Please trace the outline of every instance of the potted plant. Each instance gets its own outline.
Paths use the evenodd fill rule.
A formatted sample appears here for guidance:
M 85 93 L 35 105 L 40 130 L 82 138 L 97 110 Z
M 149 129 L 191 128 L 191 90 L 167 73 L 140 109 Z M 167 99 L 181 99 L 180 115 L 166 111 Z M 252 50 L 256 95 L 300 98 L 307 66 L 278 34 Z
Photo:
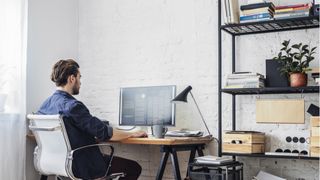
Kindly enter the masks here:
M 280 70 L 281 74 L 287 76 L 289 79 L 291 88 L 292 87 L 297 87 L 306 86 L 307 84 L 307 76 L 306 72 L 311 70 L 311 68 L 309 68 L 309 64 L 313 59 L 314 61 L 314 57 L 313 55 L 316 48 L 317 47 L 314 47 L 310 49 L 308 45 L 305 45 L 301 43 L 292 45 L 291 47 L 289 46 L 290 42 L 290 40 L 285 40 L 282 44 L 283 46 L 278 54 L 278 56 L 273 58 L 274 59 L 278 61 L 281 65 Z

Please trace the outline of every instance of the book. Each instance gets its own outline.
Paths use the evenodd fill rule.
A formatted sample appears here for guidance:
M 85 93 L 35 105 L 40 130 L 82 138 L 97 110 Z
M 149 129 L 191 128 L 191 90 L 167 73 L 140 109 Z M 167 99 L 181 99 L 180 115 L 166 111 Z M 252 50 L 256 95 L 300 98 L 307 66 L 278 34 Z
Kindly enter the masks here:
M 225 14 L 224 16 L 225 24 L 230 24 L 239 23 L 239 9 L 238 0 L 224 0 L 224 8 Z
M 233 72 L 232 74 L 228 74 L 227 76 L 228 80 L 230 78 L 241 78 L 254 77 L 259 76 L 257 77 L 264 78 L 264 76 L 262 74 L 254 72 Z
M 311 7 L 310 6 L 307 2 L 306 4 L 300 4 L 290 5 L 276 6 L 275 9 L 276 10 L 282 9 L 293 8 L 307 7 Z
M 240 10 L 246 10 L 260 8 L 264 7 L 268 7 L 272 9 L 276 8 L 275 7 L 273 3 L 272 2 L 269 2 L 265 3 L 261 3 L 249 4 L 240 6 Z
M 195 162 L 201 164 L 220 164 L 228 162 L 232 162 L 233 160 L 232 158 L 228 157 L 221 157 L 209 155 L 207 155 L 205 156 L 196 157 L 195 159 Z
M 243 84 L 250 83 L 259 83 L 260 79 L 259 77 L 255 77 L 251 78 L 243 78 L 231 79 L 227 79 L 226 84 L 226 86 L 231 85 Z
M 268 13 L 273 14 L 273 11 L 267 7 L 263 7 L 263 8 L 252 9 L 248 10 L 244 10 L 240 12 L 240 14 L 241 16 L 250 15 L 264 13 Z
M 239 7 L 238 0 L 229 0 L 230 8 L 230 22 L 228 23 L 239 23 Z
M 223 15 L 224 13 L 224 22 L 225 24 L 229 24 L 230 10 L 229 9 L 228 0 L 224 0 L 223 3 L 224 11 Z
M 304 9 L 300 10 L 295 10 L 287 11 L 275 12 L 274 16 L 275 15 L 286 14 L 294 14 L 297 13 L 295 14 L 302 13 L 307 13 L 305 12 L 309 13 L 310 10 L 308 9 Z
M 256 19 L 242 20 L 241 19 L 240 23 L 247 23 L 254 22 L 269 21 L 274 19 L 270 17 L 266 18 L 262 18 Z
M 275 14 L 274 17 L 276 19 L 287 19 L 291 18 L 304 17 L 309 16 L 309 12 L 302 12 L 300 13 L 296 13 L 280 14 Z
M 278 9 L 275 10 L 275 13 L 286 12 L 296 11 L 301 10 L 310 10 L 310 8 L 308 7 L 299 7 L 297 8 L 292 8 Z
M 271 18 L 273 17 L 269 14 L 271 13 L 260 13 L 262 14 L 257 14 L 246 16 L 240 16 L 240 21 L 250 20 L 257 19 Z

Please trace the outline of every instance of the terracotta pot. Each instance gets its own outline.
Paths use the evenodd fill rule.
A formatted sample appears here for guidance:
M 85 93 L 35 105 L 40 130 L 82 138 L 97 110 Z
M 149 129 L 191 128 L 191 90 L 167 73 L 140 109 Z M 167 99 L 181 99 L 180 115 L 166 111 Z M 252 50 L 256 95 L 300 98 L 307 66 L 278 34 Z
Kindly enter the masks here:
M 302 87 L 307 85 L 307 74 L 303 73 L 291 73 L 290 76 L 290 86 L 293 87 Z

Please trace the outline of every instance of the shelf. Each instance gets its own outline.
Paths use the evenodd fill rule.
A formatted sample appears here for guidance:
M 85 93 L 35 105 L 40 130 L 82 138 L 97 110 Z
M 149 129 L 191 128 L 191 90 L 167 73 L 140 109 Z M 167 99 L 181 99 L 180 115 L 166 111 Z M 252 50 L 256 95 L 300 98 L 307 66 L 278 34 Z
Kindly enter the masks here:
M 222 25 L 220 28 L 225 31 L 235 36 L 240 35 L 254 34 L 261 33 L 275 32 L 282 31 L 294 30 L 303 29 L 315 28 L 319 28 L 319 16 L 309 16 L 307 17 L 294 18 L 288 19 L 274 20 L 264 21 L 245 23 L 234 24 Z
M 297 88 L 291 87 L 275 87 L 257 88 L 242 88 L 228 89 L 221 89 L 221 93 L 222 92 L 234 95 L 250 95 L 269 94 L 285 94 L 304 93 L 319 93 L 319 86 L 308 86 L 304 87 L 295 87 Z
M 253 157 L 270 158 L 275 158 L 292 159 L 297 159 L 314 160 L 319 160 L 320 158 L 318 157 L 302 156 L 287 156 L 273 155 L 257 154 L 251 154 L 235 153 L 227 153 L 223 152 L 222 155 L 231 156 L 238 156 Z

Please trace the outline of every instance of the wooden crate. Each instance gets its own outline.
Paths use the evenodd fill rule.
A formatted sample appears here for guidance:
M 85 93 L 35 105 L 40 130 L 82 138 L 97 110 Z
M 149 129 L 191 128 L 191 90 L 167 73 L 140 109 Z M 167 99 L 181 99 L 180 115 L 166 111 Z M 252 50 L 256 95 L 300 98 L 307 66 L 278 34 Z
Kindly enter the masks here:
M 311 127 L 320 127 L 320 116 L 311 116 L 311 123 L 310 121 Z
M 311 127 L 311 137 L 316 136 L 320 136 L 320 127 Z
M 264 144 L 235 144 L 223 143 L 222 147 L 222 151 L 224 152 L 235 153 L 264 153 L 265 151 Z
M 242 134 L 240 130 L 239 133 L 230 133 L 226 132 L 223 136 L 222 141 L 223 139 L 223 143 L 230 143 L 234 140 L 241 140 L 242 142 L 242 144 L 250 144 L 257 143 L 264 144 L 265 140 L 265 134 L 263 133 L 257 133 L 243 132 Z
M 320 147 L 320 136 L 314 136 L 310 137 L 310 146 L 313 147 Z
M 310 156 L 315 157 L 319 157 L 320 155 L 320 147 L 310 147 Z

